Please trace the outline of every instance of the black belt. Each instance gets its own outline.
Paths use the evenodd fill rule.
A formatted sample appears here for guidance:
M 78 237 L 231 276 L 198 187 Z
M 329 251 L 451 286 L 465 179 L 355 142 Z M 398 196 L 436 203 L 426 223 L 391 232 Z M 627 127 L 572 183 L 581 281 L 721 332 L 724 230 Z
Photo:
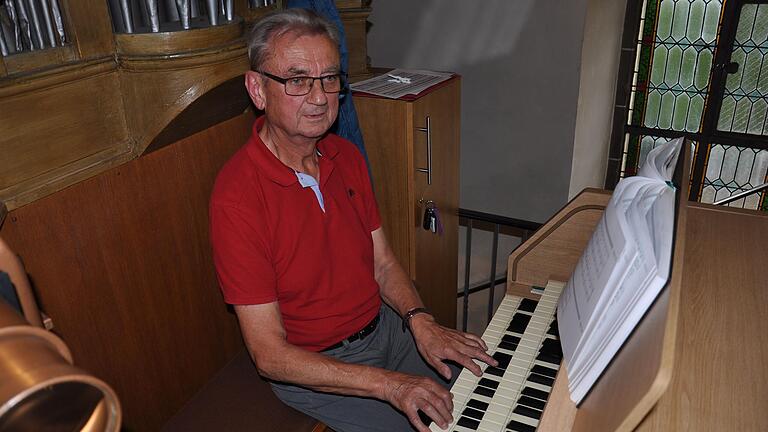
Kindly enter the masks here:
M 373 332 L 376 328 L 378 324 L 379 320 L 378 313 L 364 328 L 341 341 L 320 351 L 322 352 L 329 351 L 344 346 L 345 342 L 350 343 L 358 340 L 362 340 Z

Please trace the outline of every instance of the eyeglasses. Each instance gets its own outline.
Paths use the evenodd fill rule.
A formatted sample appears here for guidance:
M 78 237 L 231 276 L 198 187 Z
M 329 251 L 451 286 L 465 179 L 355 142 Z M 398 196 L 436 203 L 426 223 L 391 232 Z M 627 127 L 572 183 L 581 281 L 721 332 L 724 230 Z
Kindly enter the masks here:
M 279 83 L 283 84 L 287 95 L 296 96 L 301 96 L 309 94 L 316 79 L 320 81 L 322 90 L 326 93 L 339 93 L 345 86 L 346 74 L 342 73 L 327 75 L 319 77 L 301 76 L 296 76 L 288 78 L 282 78 L 263 71 L 256 71 L 259 73 Z

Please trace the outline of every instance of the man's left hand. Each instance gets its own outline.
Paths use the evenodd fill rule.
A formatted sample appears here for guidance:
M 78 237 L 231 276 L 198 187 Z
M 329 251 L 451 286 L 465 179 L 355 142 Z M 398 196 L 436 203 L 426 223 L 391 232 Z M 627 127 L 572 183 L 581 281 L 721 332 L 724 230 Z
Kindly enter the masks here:
M 473 361 L 474 358 L 492 366 L 497 366 L 498 362 L 487 353 L 487 346 L 481 338 L 475 335 L 462 332 L 444 327 L 438 324 L 430 314 L 419 314 L 412 317 L 410 321 L 410 327 L 420 353 L 428 363 L 447 379 L 451 379 L 451 369 L 442 361 L 452 360 L 468 369 L 478 377 L 482 375 L 481 367 Z

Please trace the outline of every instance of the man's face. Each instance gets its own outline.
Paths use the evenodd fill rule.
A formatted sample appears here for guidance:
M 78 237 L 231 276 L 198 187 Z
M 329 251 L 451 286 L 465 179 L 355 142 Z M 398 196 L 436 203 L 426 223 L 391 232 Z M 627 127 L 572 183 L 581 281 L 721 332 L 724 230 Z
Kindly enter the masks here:
M 302 96 L 291 96 L 286 94 L 284 85 L 254 72 L 248 72 L 246 80 L 248 91 L 257 107 L 265 111 L 268 122 L 288 139 L 318 139 L 331 127 L 337 117 L 339 101 L 338 93 L 324 93 L 319 80 L 315 81 L 310 92 Z M 317 77 L 340 73 L 340 61 L 337 47 L 328 37 L 319 35 L 305 35 L 297 37 L 292 32 L 273 39 L 271 44 L 273 54 L 262 66 L 262 71 L 284 78 L 290 78 L 296 76 L 308 76 Z

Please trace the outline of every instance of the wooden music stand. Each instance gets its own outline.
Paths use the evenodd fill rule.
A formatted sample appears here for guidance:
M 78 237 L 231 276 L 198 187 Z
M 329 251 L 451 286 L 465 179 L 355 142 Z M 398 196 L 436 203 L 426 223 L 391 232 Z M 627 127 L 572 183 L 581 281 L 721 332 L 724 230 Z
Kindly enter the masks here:
M 762 365 L 766 357 L 765 348 L 768 344 L 768 291 L 763 267 L 768 261 L 768 217 L 765 213 L 687 202 L 690 166 L 690 147 L 686 142 L 677 169 L 678 195 L 672 271 L 669 282 L 578 408 L 569 398 L 566 373 L 559 374 L 538 429 L 542 431 L 661 431 L 684 430 L 709 431 L 736 430 L 768 430 L 768 415 L 763 413 L 768 401 L 768 373 Z M 552 218 L 528 241 L 516 250 L 509 258 L 508 293 L 531 297 L 530 287 L 545 285 L 548 279 L 567 280 L 610 196 L 608 192 L 585 190 Z

